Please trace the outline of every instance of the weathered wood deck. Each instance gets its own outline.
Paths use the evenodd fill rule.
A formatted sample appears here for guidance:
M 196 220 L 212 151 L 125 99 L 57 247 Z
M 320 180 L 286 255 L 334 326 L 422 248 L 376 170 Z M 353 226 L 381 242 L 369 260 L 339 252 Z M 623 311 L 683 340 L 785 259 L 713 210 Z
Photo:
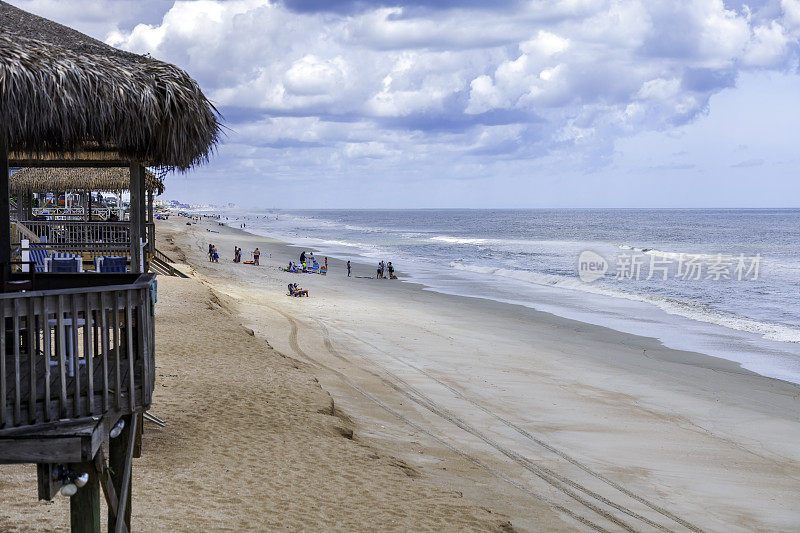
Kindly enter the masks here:
M 144 411 L 150 406 L 154 377 L 154 331 L 153 302 L 155 283 L 153 274 L 111 278 L 80 275 L 38 279 L 37 283 L 49 287 L 45 290 L 0 294 L 0 316 L 4 330 L 0 336 L 0 436 L 6 429 L 103 414 L 112 410 L 121 414 Z M 117 282 L 113 285 L 74 287 L 76 283 L 83 280 L 99 283 Z M 51 288 L 54 284 L 70 288 Z M 126 279 L 133 283 L 122 284 Z
M 35 420 L 53 421 L 84 417 L 97 410 L 94 406 L 103 406 L 106 411 L 110 409 L 125 411 L 130 407 L 129 389 L 130 377 L 130 360 L 125 356 L 120 357 L 118 368 L 116 353 L 112 352 L 107 363 L 108 383 L 108 394 L 105 394 L 104 385 L 103 357 L 94 357 L 92 373 L 85 365 L 86 360 L 80 357 L 76 376 L 71 377 L 67 374 L 64 382 L 66 390 L 75 392 L 78 387 L 79 394 L 63 396 L 51 393 L 60 389 L 60 373 L 50 372 L 50 389 L 49 408 L 45 408 L 47 386 L 40 380 L 36 393 L 36 409 Z M 30 366 L 28 354 L 20 356 L 20 385 L 19 398 L 30 398 Z M 134 409 L 143 407 L 149 402 L 140 383 L 134 386 Z M 17 394 L 15 376 L 10 373 L 7 376 L 6 390 L 8 396 L 14 400 L 10 407 L 15 410 Z M 30 420 L 33 413 L 29 413 L 30 403 L 20 401 L 20 420 Z M 37 377 L 45 374 L 45 358 L 36 355 Z M 143 368 L 143 360 L 133 360 L 134 376 L 141 375 Z M 94 382 L 92 387 L 88 386 L 90 373 Z M 4 432 L 0 428 L 0 436 Z
M 5 463 L 76 463 L 90 461 L 94 458 L 99 448 L 106 439 L 110 428 L 120 416 L 114 412 L 111 416 L 92 416 L 3 430 L 0 434 L 0 455 Z

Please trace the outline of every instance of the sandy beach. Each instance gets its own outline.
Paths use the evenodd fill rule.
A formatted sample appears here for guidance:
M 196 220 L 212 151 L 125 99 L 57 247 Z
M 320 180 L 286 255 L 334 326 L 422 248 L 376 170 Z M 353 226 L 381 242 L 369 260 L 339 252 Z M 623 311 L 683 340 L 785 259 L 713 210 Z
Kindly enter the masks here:
M 160 278 L 157 313 L 158 379 L 153 411 L 169 422 L 165 429 L 146 426 L 143 457 L 135 462 L 134 520 L 144 530 L 307 529 L 591 531 L 792 531 L 800 528 L 800 386 L 752 374 L 727 360 L 667 349 L 653 339 L 633 336 L 512 305 L 434 293 L 412 283 L 375 280 L 372 266 L 356 264 L 349 279 L 340 261 L 329 260 L 329 275 L 289 274 L 278 269 L 298 256 L 299 248 L 210 222 L 186 226 L 186 219 L 175 217 L 158 225 L 159 245 L 192 279 Z M 0 530 L 66 529 L 67 501 L 30 505 L 35 498 L 35 470 L 30 466 L 0 468 Z M 234 246 L 261 250 L 261 267 L 231 263 Z M 289 281 L 310 290 L 309 299 L 285 296 Z M 211 241 L 220 249 L 220 263 L 209 263 L 205 253 Z

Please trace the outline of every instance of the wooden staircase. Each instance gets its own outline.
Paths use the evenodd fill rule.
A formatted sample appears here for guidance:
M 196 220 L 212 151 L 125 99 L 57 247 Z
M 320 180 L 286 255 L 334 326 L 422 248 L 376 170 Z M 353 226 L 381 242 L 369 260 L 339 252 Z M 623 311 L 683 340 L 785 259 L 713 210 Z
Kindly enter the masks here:
M 154 252 L 149 261 L 149 267 L 152 272 L 164 275 L 184 278 L 188 278 L 190 277 L 171 265 L 174 261 L 158 250 L 154 248 Z

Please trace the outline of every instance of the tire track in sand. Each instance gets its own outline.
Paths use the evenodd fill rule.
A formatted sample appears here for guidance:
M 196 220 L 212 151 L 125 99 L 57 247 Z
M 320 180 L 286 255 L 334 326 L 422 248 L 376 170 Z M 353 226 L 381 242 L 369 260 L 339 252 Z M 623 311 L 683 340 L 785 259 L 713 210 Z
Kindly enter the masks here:
M 593 499 L 661 531 L 671 531 L 667 528 L 622 505 L 612 501 L 580 484 L 532 461 L 492 439 L 448 410 L 442 407 L 416 388 L 375 361 L 360 354 L 357 356 L 380 369 L 406 387 L 404 388 L 376 373 L 353 363 L 337 352 L 333 346 L 326 327 L 321 321 L 315 320 L 323 331 L 323 339 L 327 349 L 334 356 L 377 378 L 385 384 L 434 414 L 481 440 L 573 500 L 627 531 L 636 531 L 632 526 L 566 487 L 565 485 L 582 492 Z
M 532 490 L 528 487 L 508 477 L 475 457 L 451 444 L 405 416 L 351 381 L 345 374 L 329 366 L 315 360 L 299 347 L 297 322 L 290 316 L 277 308 L 267 305 L 271 309 L 286 318 L 290 326 L 289 343 L 292 350 L 306 362 L 312 366 L 325 370 L 337 376 L 346 384 L 390 414 L 465 459 L 518 489 L 594 530 L 603 533 L 610 533 L 609 530 L 583 516 Z M 626 527 L 625 530 L 636 531 Z
M 373 344 L 339 328 L 331 326 L 331 328 L 375 350 L 408 367 L 434 381 L 462 400 L 467 402 L 488 415 L 494 418 L 530 441 L 538 445 L 627 496 L 646 506 L 665 517 L 696 533 L 701 533 L 702 529 L 662 507 L 635 493 L 604 475 L 592 469 L 588 466 L 538 437 L 516 424 L 495 413 L 484 406 L 465 396 L 462 392 L 423 369 L 378 347 Z M 369 358 L 359 355 L 363 359 L 377 366 L 404 384 L 417 394 L 425 396 L 411 385 L 401 378 L 397 377 L 382 365 Z M 326 325 L 317 320 L 318 325 L 323 329 L 326 345 L 331 342 Z M 662 530 L 661 526 L 654 525 Z

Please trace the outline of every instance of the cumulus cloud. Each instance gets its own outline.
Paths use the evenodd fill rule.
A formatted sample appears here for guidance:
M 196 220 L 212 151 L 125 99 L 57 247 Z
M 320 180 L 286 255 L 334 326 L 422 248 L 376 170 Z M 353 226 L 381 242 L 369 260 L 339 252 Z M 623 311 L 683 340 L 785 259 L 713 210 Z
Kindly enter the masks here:
M 147 18 L 125 1 L 105 0 L 100 4 L 111 19 L 103 23 L 97 8 L 86 9 L 83 19 L 55 0 L 19 0 L 18 5 L 84 29 L 114 45 L 176 63 L 188 71 L 219 106 L 229 123 L 231 153 L 288 172 L 295 163 L 299 175 L 315 164 L 320 169 L 345 168 L 348 161 L 371 161 L 376 165 L 403 160 L 424 172 L 431 168 L 457 168 L 463 172 L 485 172 L 493 157 L 524 161 L 544 157 L 563 157 L 600 164 L 612 154 L 617 139 L 643 132 L 665 130 L 690 122 L 707 111 L 711 96 L 734 85 L 741 72 L 771 69 L 790 71 L 797 68 L 800 33 L 800 0 L 769 0 L 744 4 L 719 0 L 606 0 L 450 1 L 418 0 L 402 2 L 287 0 L 206 0 L 148 4 Z

